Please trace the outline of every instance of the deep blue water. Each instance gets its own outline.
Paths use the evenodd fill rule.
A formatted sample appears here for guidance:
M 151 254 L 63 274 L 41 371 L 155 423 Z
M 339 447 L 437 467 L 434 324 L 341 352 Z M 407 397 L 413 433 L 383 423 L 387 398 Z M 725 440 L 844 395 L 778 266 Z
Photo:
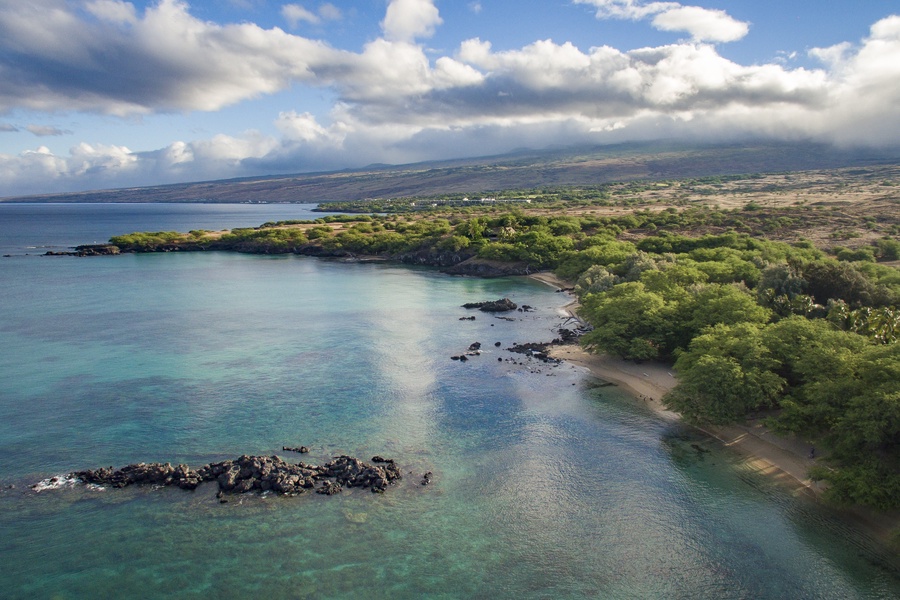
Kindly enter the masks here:
M 514 342 L 547 341 L 563 320 L 564 296 L 532 280 L 453 278 L 430 270 L 284 256 L 272 257 L 209 253 L 80 258 L 35 256 L 29 246 L 69 246 L 129 231 L 234 227 L 299 216 L 285 205 L 239 206 L 115 205 L 0 206 L 0 244 L 11 257 L 0 259 L 0 594 L 5 598 L 240 598 L 254 596 L 273 598 L 900 598 L 900 577 L 882 550 L 828 509 L 743 469 L 729 451 L 687 428 L 661 420 L 615 387 L 601 387 L 580 369 L 529 362 L 503 350 Z M 409 476 L 382 496 L 355 489 L 331 498 L 314 495 L 286 498 L 248 496 L 219 505 L 210 486 L 190 493 L 175 489 L 88 490 L 82 486 L 34 493 L 29 484 L 76 469 L 152 460 L 195 465 L 243 454 L 281 454 L 282 445 L 309 445 L 306 462 L 324 462 L 337 453 L 395 458 Z M 460 304 L 505 296 L 538 309 L 506 321 L 478 313 L 474 322 Z M 464 364 L 449 359 L 479 340 L 486 352 Z M 418 485 L 425 471 L 435 473 L 432 486 Z
M 268 221 L 298 219 L 309 220 L 323 217 L 326 213 L 313 212 L 314 204 L 154 204 L 140 203 L 106 204 L 0 203 L 0 255 L 43 254 L 48 250 L 61 251 L 82 244 L 105 243 L 110 237 L 136 231 L 188 231 L 194 229 L 218 230 L 228 228 L 257 226 Z

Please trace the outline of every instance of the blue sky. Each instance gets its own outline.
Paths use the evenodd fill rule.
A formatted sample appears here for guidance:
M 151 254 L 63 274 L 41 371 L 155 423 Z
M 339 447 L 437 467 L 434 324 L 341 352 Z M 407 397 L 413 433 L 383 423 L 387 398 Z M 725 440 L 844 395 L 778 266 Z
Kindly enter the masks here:
M 214 0 L 187 2 L 176 0 L 0 0 L 0 196 L 142 185 L 266 174 L 303 172 L 499 153 L 518 148 L 663 139 L 723 141 L 774 139 L 824 141 L 842 146 L 897 146 L 900 129 L 900 4 L 895 0 L 703 0 L 679 2 L 640 0 L 387 0 L 330 1 Z

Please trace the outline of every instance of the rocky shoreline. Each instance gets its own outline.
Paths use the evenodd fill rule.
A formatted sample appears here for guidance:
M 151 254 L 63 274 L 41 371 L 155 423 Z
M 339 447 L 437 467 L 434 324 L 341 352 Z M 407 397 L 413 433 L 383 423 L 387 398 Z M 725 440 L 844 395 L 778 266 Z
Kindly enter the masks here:
M 252 492 L 261 493 L 268 492 L 285 496 L 296 496 L 308 492 L 329 495 L 339 494 L 344 488 L 367 488 L 373 493 L 384 493 L 389 486 L 402 479 L 401 471 L 393 459 L 374 456 L 369 463 L 354 457 L 341 455 L 321 466 L 301 462 L 291 463 L 277 456 L 253 456 L 243 455 L 238 458 L 210 463 L 196 469 L 180 464 L 174 467 L 169 463 L 135 463 L 120 468 L 104 467 L 70 473 L 60 480 L 120 488 L 136 485 L 170 486 L 192 491 L 205 482 L 216 482 L 218 489 L 217 496 L 224 501 L 224 495 Z M 35 484 L 32 489 L 39 492 L 42 484 Z M 427 473 L 423 480 L 431 481 L 431 473 Z
M 43 256 L 74 256 L 78 257 L 109 256 L 132 253 L 206 252 L 214 251 L 237 252 L 251 254 L 293 254 L 321 258 L 334 258 L 359 262 L 371 260 L 381 261 L 386 260 L 404 264 L 435 267 L 448 274 L 484 277 L 495 277 L 529 275 L 534 272 L 534 268 L 524 263 L 498 261 L 479 258 L 470 252 L 444 252 L 433 250 L 425 250 L 387 255 L 369 256 L 359 256 L 345 250 L 329 250 L 317 244 L 306 244 L 296 247 L 284 249 L 274 249 L 268 246 L 247 243 L 231 244 L 172 243 L 149 247 L 120 247 L 110 243 L 81 245 L 67 251 L 46 251 Z

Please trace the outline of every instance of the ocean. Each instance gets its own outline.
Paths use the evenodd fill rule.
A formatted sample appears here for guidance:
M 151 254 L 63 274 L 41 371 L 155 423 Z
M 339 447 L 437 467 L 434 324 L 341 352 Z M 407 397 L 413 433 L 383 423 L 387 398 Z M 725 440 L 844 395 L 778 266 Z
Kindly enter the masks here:
M 318 216 L 306 205 L 0 205 L 0 291 L 0 595 L 4 598 L 517 598 L 851 599 L 900 597 L 900 576 L 890 555 L 839 513 L 746 468 L 728 449 L 692 429 L 659 418 L 638 401 L 569 364 L 555 366 L 506 351 L 515 342 L 549 341 L 564 322 L 567 296 L 527 278 L 476 279 L 447 276 L 431 269 L 290 256 L 182 253 L 80 258 L 41 256 L 45 252 L 137 230 L 215 229 Z M 37 493 L 31 485 L 71 471 L 145 461 L 202 464 L 246 454 L 273 455 L 322 465 L 336 455 L 390 457 L 402 468 L 404 479 L 381 495 L 354 488 L 335 496 L 237 496 L 222 504 L 209 483 L 192 492 L 171 488 L 100 489 L 81 485 L 53 486 Z M 536 308 L 502 318 L 461 308 L 461 304 L 505 297 Z M 450 359 L 480 341 L 483 353 L 464 363 Z M 281 449 L 302 444 L 311 450 L 302 456 Z

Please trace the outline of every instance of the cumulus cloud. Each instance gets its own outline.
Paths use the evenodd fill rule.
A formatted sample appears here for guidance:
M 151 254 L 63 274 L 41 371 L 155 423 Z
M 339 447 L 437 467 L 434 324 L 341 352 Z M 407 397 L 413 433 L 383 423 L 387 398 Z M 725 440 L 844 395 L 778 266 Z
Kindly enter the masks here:
M 296 82 L 314 82 L 312 63 L 326 63 L 342 54 L 321 42 L 287 34 L 279 29 L 263 29 L 251 23 L 220 25 L 197 19 L 190 14 L 188 5 L 178 0 L 161 0 L 131 20 L 133 6 L 111 0 L 92 2 L 86 6 L 97 20 L 86 20 L 64 0 L 32 0 L 24 2 L 4 1 L 0 16 L 0 69 L 5 83 L 0 90 L 0 111 L 19 108 L 43 111 L 79 110 L 117 115 L 144 114 L 158 111 L 211 110 L 283 89 Z
M 77 176 L 88 174 L 97 174 L 108 170 L 118 173 L 137 167 L 138 159 L 127 147 L 121 146 L 97 144 L 92 145 L 83 142 L 71 148 L 68 160 L 68 168 L 69 174 Z
M 285 141 L 290 142 L 318 143 L 329 142 L 339 144 L 341 136 L 339 132 L 330 131 L 318 123 L 314 115 L 308 112 L 300 114 L 295 111 L 281 112 L 275 122 L 276 127 L 281 133 Z
M 825 113 L 819 116 L 818 133 L 840 143 L 885 145 L 891 143 L 896 144 L 897 132 L 900 128 L 900 90 L 896 83 L 900 78 L 900 16 L 890 16 L 875 23 L 870 30 L 870 34 L 859 48 L 850 48 L 840 45 L 827 49 L 813 49 L 810 54 L 825 61 L 830 68 L 830 85 L 829 104 Z M 802 115 L 803 119 L 810 120 L 810 115 Z
M 557 44 L 549 40 L 536 42 L 519 50 L 493 52 L 490 43 L 475 39 L 463 42 L 457 56 L 464 63 L 491 73 L 479 90 L 486 99 L 492 97 L 495 110 L 504 111 L 510 102 L 515 102 L 519 112 L 530 112 L 533 118 L 543 113 L 578 115 L 585 118 L 602 117 L 629 118 L 646 111 L 707 110 L 730 104 L 741 104 L 759 108 L 793 104 L 812 106 L 819 104 L 827 89 L 824 71 L 788 71 L 777 65 L 743 67 L 722 57 L 709 45 L 679 44 L 624 52 L 608 47 L 597 47 L 586 53 L 569 43 Z
M 436 27 L 442 23 L 438 10 L 432 0 L 391 0 L 388 6 L 385 18 L 381 25 L 387 40 L 404 41 L 411 41 L 418 38 L 426 38 L 432 36 Z
M 42 190 L 55 191 L 74 189 L 86 189 L 84 184 L 89 183 L 94 187 L 109 187 L 133 180 L 140 182 L 139 178 L 132 179 L 145 165 L 140 164 L 139 158 L 126 147 L 107 145 L 93 145 L 82 143 L 71 148 L 68 156 L 55 156 L 45 145 L 15 156 L 0 154 L 0 181 L 8 182 L 3 191 L 9 194 L 20 194 L 33 191 L 35 185 L 40 185 Z
M 664 31 L 682 31 L 690 33 L 694 39 L 699 41 L 730 42 L 739 40 L 746 36 L 749 31 L 749 24 L 735 20 L 723 11 L 706 9 L 693 6 L 683 6 L 661 12 L 654 17 L 652 21 L 653 26 Z
M 722 10 L 704 8 L 696 6 L 684 6 L 676 2 L 647 2 L 640 0 L 573 0 L 577 4 L 585 4 L 595 6 L 597 19 L 608 19 L 643 20 L 652 17 L 652 24 L 655 28 L 663 31 L 686 32 L 696 41 L 717 42 L 730 42 L 740 40 L 749 33 L 749 24 L 735 19 Z
M 195 19 L 182 1 L 162 0 L 139 13 L 121 1 L 101 0 L 85 3 L 86 12 L 76 12 L 66 0 L 0 1 L 0 76 L 0 110 L 76 110 L 128 115 L 180 110 L 211 110 L 295 85 L 326 87 L 336 98 L 330 113 L 315 115 L 301 107 L 273 115 L 274 136 L 255 131 L 173 142 L 164 148 L 137 152 L 121 146 L 97 143 L 74 145 L 67 154 L 55 154 L 45 147 L 0 156 L 0 184 L 8 195 L 35 188 L 79 189 L 347 167 L 375 162 L 406 162 L 553 144 L 595 143 L 677 136 L 700 139 L 738 139 L 743 136 L 807 139 L 845 144 L 896 145 L 900 109 L 900 15 L 875 22 L 865 40 L 810 50 L 820 69 L 789 68 L 786 60 L 746 66 L 723 57 L 713 43 L 741 38 L 747 26 L 721 12 L 669 2 L 629 0 L 576 0 L 593 5 L 601 17 L 647 20 L 656 28 L 690 32 L 692 40 L 626 51 L 607 46 L 585 48 L 544 38 L 518 48 L 496 50 L 488 39 L 466 39 L 450 54 L 425 49 L 418 40 L 432 35 L 442 20 L 431 0 L 391 0 L 381 24 L 383 34 L 354 52 L 335 49 L 322 42 L 251 24 L 221 25 Z M 333 5 L 321 4 L 315 12 L 290 4 L 309 13 L 294 12 L 298 24 L 341 14 Z M 17 131 L 14 126 L 0 124 L 0 131 Z

